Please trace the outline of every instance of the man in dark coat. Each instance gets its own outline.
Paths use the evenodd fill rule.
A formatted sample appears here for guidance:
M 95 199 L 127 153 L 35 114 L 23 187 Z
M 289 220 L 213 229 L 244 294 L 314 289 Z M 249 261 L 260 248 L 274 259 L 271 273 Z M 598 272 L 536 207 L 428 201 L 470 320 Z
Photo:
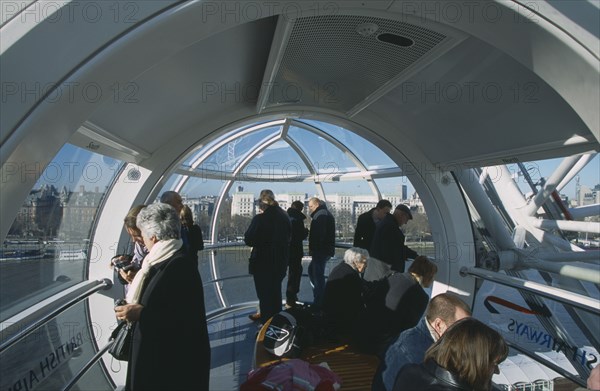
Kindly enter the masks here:
M 354 237 L 353 247 L 359 247 L 370 251 L 373 237 L 376 228 L 376 224 L 384 218 L 392 210 L 392 204 L 387 200 L 383 199 L 378 202 L 375 207 L 359 216 L 357 220 Z
M 308 273 L 313 289 L 314 300 L 313 305 L 315 309 L 320 309 L 322 305 L 325 287 L 325 278 L 324 274 L 326 262 L 335 254 L 335 220 L 333 216 L 327 209 L 326 204 L 316 197 L 314 197 L 309 200 L 308 206 L 311 213 L 311 222 L 309 236 L 309 253 L 312 257 L 309 267 Z
M 412 214 L 409 208 L 403 204 L 399 204 L 395 209 L 393 214 L 388 213 L 377 226 L 370 249 L 370 257 L 376 259 L 371 259 L 365 273 L 365 279 L 369 281 L 379 280 L 387 275 L 391 271 L 404 272 L 405 268 L 405 262 L 407 258 L 416 258 L 419 254 L 405 245 L 405 237 L 400 227 L 412 219 Z
M 281 284 L 287 269 L 289 258 L 289 251 L 291 232 L 291 225 L 289 217 L 279 206 L 271 190 L 263 190 L 260 195 L 259 201 L 264 211 L 254 216 L 245 234 L 244 239 L 246 244 L 253 247 L 250 258 L 250 273 L 253 274 L 257 295 L 259 300 L 260 320 L 263 324 L 275 314 L 281 311 L 282 296 L 281 291 Z
M 304 221 L 306 217 L 302 211 L 305 205 L 300 201 L 294 201 L 291 206 L 287 211 L 291 221 L 291 234 L 288 273 L 288 279 L 286 293 L 286 305 L 293 308 L 298 300 L 297 295 L 300 289 L 300 284 L 302 273 L 303 241 L 308 237 L 308 230 L 304 225 Z

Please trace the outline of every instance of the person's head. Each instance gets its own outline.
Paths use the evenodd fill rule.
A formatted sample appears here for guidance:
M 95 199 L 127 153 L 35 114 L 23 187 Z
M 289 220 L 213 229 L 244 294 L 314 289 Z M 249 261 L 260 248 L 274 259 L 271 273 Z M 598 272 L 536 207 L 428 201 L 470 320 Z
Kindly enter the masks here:
M 430 287 L 434 279 L 438 269 L 437 265 L 431 261 L 425 256 L 418 256 L 412 263 L 409 268 L 408 272 L 414 275 L 417 279 L 422 287 L 426 288 Z
M 455 294 L 447 292 L 436 295 L 430 300 L 425 315 L 426 320 L 434 330 L 437 335 L 436 340 L 440 338 L 449 327 L 457 321 L 464 318 L 471 316 L 471 311 L 468 305 Z
M 137 205 L 132 207 L 127 214 L 124 219 L 124 225 L 127 232 L 130 236 L 133 241 L 139 244 L 144 244 L 140 229 L 137 227 L 136 222 L 137 216 L 142 209 L 146 207 L 146 205 Z
M 366 265 L 369 254 L 367 250 L 357 247 L 353 247 L 345 251 L 344 256 L 344 262 L 349 265 L 360 273 L 363 271 Z
M 271 190 L 267 189 L 262 189 L 259 195 L 259 210 L 262 206 L 263 210 L 270 206 L 278 206 L 274 193 Z
M 320 199 L 316 197 L 313 197 L 309 199 L 308 204 L 308 208 L 310 212 L 310 213 L 314 213 L 316 210 L 321 204 L 322 203 Z
M 161 201 L 159 202 L 168 204 L 175 208 L 176 212 L 179 214 L 181 210 L 183 207 L 183 202 L 182 198 L 177 192 L 173 191 L 166 191 L 161 195 L 160 200 Z
M 441 338 L 428 349 L 425 355 L 425 360 L 432 359 L 440 366 L 453 373 L 463 382 L 476 390 L 489 390 L 492 377 L 494 373 L 498 373 L 498 364 L 506 359 L 508 352 L 508 347 L 503 338 L 498 332 L 472 317 L 468 317 L 456 322 L 443 334 Z
M 142 234 L 146 247 L 150 250 L 156 242 L 163 240 L 174 239 L 180 239 L 181 223 L 176 211 L 173 207 L 165 203 L 154 203 L 141 210 L 137 217 L 136 223 Z
M 400 204 L 396 206 L 396 207 L 393 214 L 399 226 L 405 225 L 408 221 L 412 219 L 412 213 L 407 205 L 403 204 Z
M 179 214 L 180 219 L 182 224 L 188 227 L 190 227 L 194 224 L 192 211 L 191 210 L 188 205 L 184 205 L 181 210 Z
M 303 211 L 304 207 L 304 203 L 301 201 L 297 200 L 293 202 L 292 201 L 291 207 L 299 211 Z
M 379 220 L 383 219 L 391 210 L 392 209 L 392 205 L 389 200 L 383 199 L 376 204 L 374 212 L 375 218 Z

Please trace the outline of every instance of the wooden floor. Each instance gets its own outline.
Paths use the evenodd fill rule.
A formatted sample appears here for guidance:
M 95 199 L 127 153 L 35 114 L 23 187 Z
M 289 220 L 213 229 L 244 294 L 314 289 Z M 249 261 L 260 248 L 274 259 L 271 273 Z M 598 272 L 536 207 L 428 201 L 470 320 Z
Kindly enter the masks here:
M 377 368 L 379 361 L 376 356 L 358 353 L 349 344 L 328 342 L 305 348 L 302 352 L 300 358 L 312 364 L 318 364 L 326 362 L 330 369 L 342 379 L 342 390 L 354 390 L 361 391 L 370 390 L 372 379 Z M 267 322 L 261 329 L 257 336 L 255 348 L 255 357 L 254 364 L 255 368 L 265 366 L 281 359 L 266 351 L 262 345 L 269 322 Z

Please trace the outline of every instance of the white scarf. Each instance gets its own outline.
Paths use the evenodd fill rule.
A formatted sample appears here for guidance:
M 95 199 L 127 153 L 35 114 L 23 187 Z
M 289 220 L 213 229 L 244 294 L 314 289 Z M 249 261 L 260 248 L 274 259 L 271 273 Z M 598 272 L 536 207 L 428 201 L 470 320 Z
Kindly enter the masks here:
M 139 302 L 142 288 L 147 275 L 151 266 L 158 264 L 170 258 L 175 252 L 181 248 L 183 242 L 179 239 L 170 239 L 166 240 L 162 240 L 155 243 L 150 251 L 143 260 L 141 269 L 136 274 L 128 290 L 126 297 L 127 304 L 136 304 Z

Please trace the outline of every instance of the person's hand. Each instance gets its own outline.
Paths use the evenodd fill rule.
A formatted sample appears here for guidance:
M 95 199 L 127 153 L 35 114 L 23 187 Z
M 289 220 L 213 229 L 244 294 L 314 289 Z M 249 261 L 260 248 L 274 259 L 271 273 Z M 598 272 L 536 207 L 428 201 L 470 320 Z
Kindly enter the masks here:
M 134 269 L 125 270 L 121 269 L 119 270 L 119 274 L 127 283 L 131 284 L 138 270 L 132 270 Z
M 117 306 L 114 308 L 116 316 L 118 320 L 126 320 L 129 322 L 139 321 L 140 317 L 143 306 L 139 304 L 126 304 L 121 306 Z
M 128 260 L 128 257 L 125 255 L 121 255 L 111 258 L 109 267 L 110 266 L 111 268 L 117 264 L 120 263 L 124 262 Z

